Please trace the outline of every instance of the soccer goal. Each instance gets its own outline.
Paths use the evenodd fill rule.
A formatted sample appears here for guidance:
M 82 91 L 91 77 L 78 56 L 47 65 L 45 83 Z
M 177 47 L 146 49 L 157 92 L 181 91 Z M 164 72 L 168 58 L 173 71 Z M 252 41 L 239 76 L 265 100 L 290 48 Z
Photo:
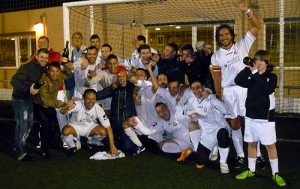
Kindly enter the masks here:
M 236 34 L 236 39 L 241 38 L 248 30 L 250 24 L 245 15 L 235 8 L 233 4 L 242 1 L 234 0 L 149 0 L 95 0 L 91 1 L 87 1 L 68 3 L 63 3 L 64 31 L 64 40 L 70 40 L 70 36 L 77 31 L 81 32 L 84 37 L 84 45 L 89 47 L 89 39 L 92 34 L 99 34 L 102 44 L 107 43 L 111 45 L 115 54 L 122 58 L 129 59 L 132 53 L 135 48 L 131 41 L 141 34 L 145 36 L 149 45 L 160 52 L 167 43 L 175 42 L 181 47 L 186 44 L 192 44 L 195 48 L 197 41 L 202 41 L 211 46 L 212 51 L 216 51 L 218 47 L 214 37 L 216 29 L 220 24 L 226 23 L 233 26 Z M 278 77 L 278 88 L 276 92 L 277 103 L 276 110 L 281 113 L 300 113 L 300 24 L 300 6 L 298 0 L 251 0 L 245 1 L 254 12 L 255 15 L 260 19 L 262 26 L 256 41 L 251 48 L 250 56 L 253 56 L 256 51 L 260 49 L 266 49 L 272 53 L 272 62 L 276 67 L 275 71 Z

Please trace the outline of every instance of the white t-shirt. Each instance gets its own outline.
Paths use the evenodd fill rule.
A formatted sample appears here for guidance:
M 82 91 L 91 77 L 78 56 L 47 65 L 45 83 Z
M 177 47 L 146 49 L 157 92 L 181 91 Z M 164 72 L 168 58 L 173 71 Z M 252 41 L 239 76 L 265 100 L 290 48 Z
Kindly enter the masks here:
M 243 62 L 243 58 L 247 56 L 249 52 L 252 45 L 256 38 L 248 31 L 244 37 L 235 43 L 233 45 L 230 49 L 226 50 L 227 49 L 220 48 L 212 55 L 211 60 L 212 65 L 221 67 L 222 79 L 222 84 L 221 82 L 222 88 L 224 88 L 230 86 L 236 85 L 234 81 L 234 80 L 238 73 L 246 67 L 246 66 Z
M 68 111 L 68 114 L 71 114 L 72 112 L 72 116 L 70 120 L 70 124 L 81 125 L 91 126 L 97 124 L 97 119 L 99 120 L 101 125 L 106 128 L 110 127 L 110 122 L 103 109 L 96 103 L 92 109 L 90 110 L 88 110 L 85 108 L 83 100 L 79 100 L 81 101 L 75 101 L 75 106 L 72 110 Z

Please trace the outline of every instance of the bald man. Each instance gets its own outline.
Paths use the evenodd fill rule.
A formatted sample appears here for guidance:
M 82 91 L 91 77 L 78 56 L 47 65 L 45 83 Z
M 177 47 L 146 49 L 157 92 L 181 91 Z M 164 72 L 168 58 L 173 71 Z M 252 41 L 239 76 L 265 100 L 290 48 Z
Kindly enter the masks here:
M 124 152 L 134 154 L 138 148 L 130 139 L 125 133 L 123 129 L 122 124 L 126 123 L 132 119 L 129 119 L 136 115 L 136 111 L 135 106 L 133 100 L 133 94 L 134 84 L 128 81 L 127 73 L 124 69 L 118 72 L 117 81 L 110 86 L 105 88 L 101 91 L 97 91 L 97 100 L 101 100 L 107 98 L 112 97 L 111 108 L 111 112 L 110 116 L 111 124 L 113 130 L 115 146 Z M 107 145 L 106 141 L 104 141 Z

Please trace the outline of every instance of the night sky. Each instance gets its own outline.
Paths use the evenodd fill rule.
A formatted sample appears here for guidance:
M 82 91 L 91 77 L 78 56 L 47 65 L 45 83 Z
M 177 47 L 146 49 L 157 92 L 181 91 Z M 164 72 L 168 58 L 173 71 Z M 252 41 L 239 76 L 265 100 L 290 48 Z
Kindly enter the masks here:
M 83 0 L 0 0 L 1 3 L 0 8 L 0 13 L 11 12 L 17 11 L 28 10 L 53 7 L 59 6 L 62 6 L 62 3 L 67 2 L 72 2 L 81 1 L 85 1 Z

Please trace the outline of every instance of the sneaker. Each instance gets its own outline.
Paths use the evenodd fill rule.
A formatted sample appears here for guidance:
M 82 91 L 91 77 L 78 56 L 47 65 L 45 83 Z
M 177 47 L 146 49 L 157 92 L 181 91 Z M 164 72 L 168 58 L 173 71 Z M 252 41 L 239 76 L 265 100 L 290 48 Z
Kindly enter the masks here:
M 235 163 L 234 168 L 238 168 L 242 167 L 245 163 L 245 161 L 244 157 L 237 156 L 235 159 Z
M 23 154 L 16 159 L 19 161 L 32 161 L 33 159 L 33 158 L 30 154 L 26 153 Z
M 255 176 L 255 173 L 249 170 L 247 170 L 243 172 L 237 175 L 236 174 L 236 179 L 241 180 L 245 180 L 243 179 L 249 178 Z
M 65 148 L 65 149 L 69 147 L 67 143 L 65 142 L 63 142 L 63 148 Z
M 261 169 L 265 169 L 266 167 L 266 162 L 263 156 L 259 156 L 261 157 L 257 157 L 256 162 L 256 167 Z
M 197 170 L 198 169 L 202 169 L 204 166 L 205 165 L 197 164 L 196 165 Z
M 142 146 L 137 146 L 136 149 L 136 151 L 131 155 L 135 156 L 139 154 L 145 150 L 145 148 L 142 144 Z
M 276 174 L 272 176 L 272 178 L 276 183 L 277 185 L 281 187 L 286 186 L 286 183 L 281 176 L 280 177 L 278 173 L 274 173 Z
M 228 164 L 226 163 L 220 163 L 220 167 L 221 173 L 225 174 L 229 173 L 229 171 Z
M 211 154 L 210 161 L 216 161 L 218 158 L 218 154 L 213 154 L 212 156 Z
M 71 147 L 73 148 L 67 148 L 66 151 L 68 156 L 70 157 L 75 155 L 76 151 L 76 147 Z
M 181 151 L 181 156 L 176 160 L 179 161 L 183 161 L 191 155 L 193 151 L 192 148 L 188 147 L 190 148 L 187 148 Z

